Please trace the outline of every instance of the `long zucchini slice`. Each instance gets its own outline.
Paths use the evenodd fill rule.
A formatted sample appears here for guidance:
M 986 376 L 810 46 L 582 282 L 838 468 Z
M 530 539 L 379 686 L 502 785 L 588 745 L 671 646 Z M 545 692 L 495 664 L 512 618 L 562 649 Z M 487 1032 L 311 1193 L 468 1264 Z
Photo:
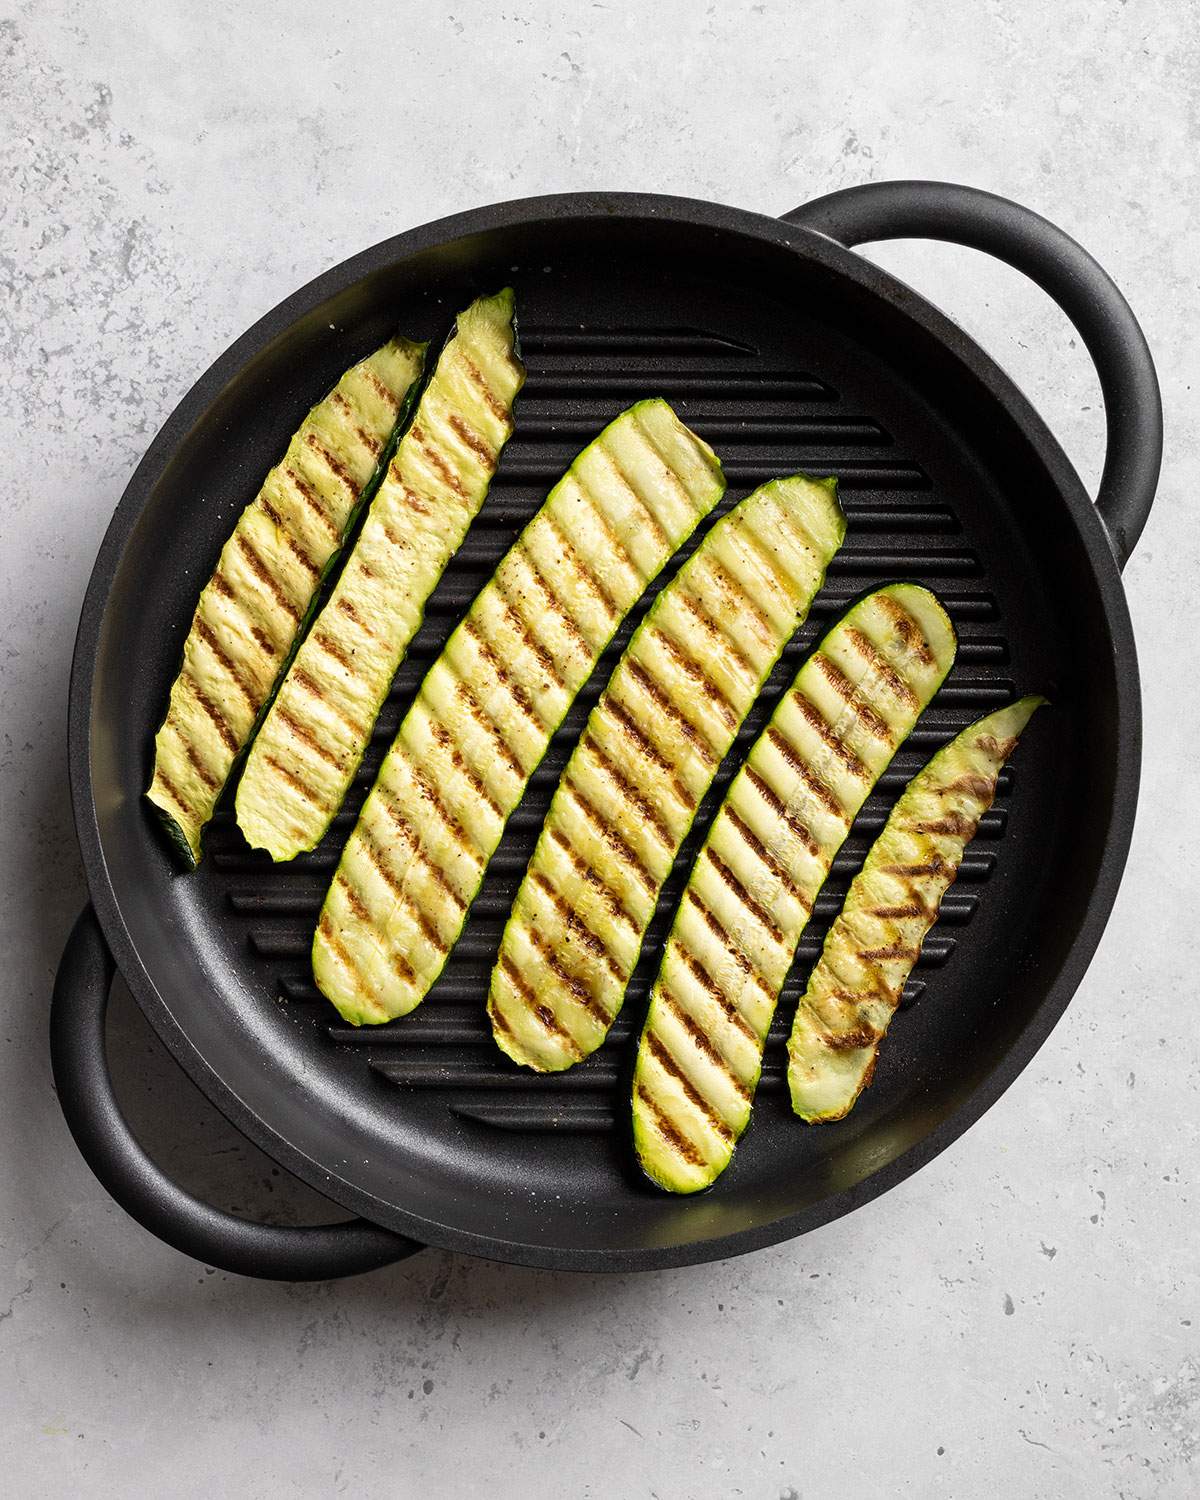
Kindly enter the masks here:
M 679 421 L 667 402 L 650 399 L 623 412 L 578 456 L 501 562 L 430 670 L 403 722 L 348 842 L 321 913 L 313 945 L 313 972 L 322 991 L 351 1023 L 379 1023 L 409 1012 L 421 1001 L 445 964 L 506 824 L 572 701 L 632 605 L 725 491 L 716 454 Z
M 298 639 L 324 575 L 340 553 L 359 510 L 379 480 L 393 431 L 402 421 L 422 370 L 426 345 L 395 338 L 347 371 L 330 394 L 310 411 L 257 494 L 242 513 L 197 604 L 165 718 L 156 736 L 154 775 L 146 796 L 160 811 L 172 840 L 190 866 L 199 861 L 202 831 Z
M 277 862 L 311 849 L 321 840 L 350 786 L 398 666 L 421 623 L 425 603 L 485 499 L 500 453 L 513 429 L 512 406 L 524 380 L 524 366 L 516 355 L 512 289 L 478 300 L 458 316 L 456 330 L 445 345 L 336 585 L 295 657 L 249 753 L 236 796 L 237 820 L 250 846 L 266 849 Z
M 650 1179 L 671 1192 L 694 1192 L 709 1186 L 726 1167 L 749 1120 L 766 1038 L 782 987 L 819 892 L 858 812 L 952 666 L 956 647 L 952 625 L 934 594 L 913 584 L 894 584 L 859 600 L 830 630 L 802 666 L 734 779 L 696 860 L 664 949 L 639 1047 L 632 1092 L 634 1143 L 639 1162 Z
M 782 649 L 806 613 L 845 534 L 845 520 L 836 499 L 836 482 L 795 475 L 763 485 L 720 520 L 655 601 L 616 667 L 565 769 L 503 935 L 488 997 L 494 1040 L 515 1061 L 543 1072 L 566 1069 L 599 1047 L 620 1010 L 658 895 L 705 792 Z
M 793 1110 L 810 1124 L 843 1119 L 872 1078 L 879 1047 L 926 934 L 936 920 L 943 895 L 954 880 L 965 849 L 994 798 L 997 778 L 1042 698 L 1031 695 L 974 723 L 938 752 L 906 787 L 848 892 L 842 912 L 831 927 L 796 1014 L 788 1046 L 788 1078 Z

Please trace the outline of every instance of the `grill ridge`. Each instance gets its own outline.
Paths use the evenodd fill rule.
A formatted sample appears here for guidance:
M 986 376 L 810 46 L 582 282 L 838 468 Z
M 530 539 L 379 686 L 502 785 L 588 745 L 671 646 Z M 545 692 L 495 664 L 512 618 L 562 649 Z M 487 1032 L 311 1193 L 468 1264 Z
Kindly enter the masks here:
M 869 799 L 838 857 L 802 941 L 770 1035 L 761 1093 L 784 1089 L 782 1049 L 797 996 L 845 892 L 900 789 L 932 752 L 980 714 L 1015 697 L 1002 623 L 978 553 L 962 542 L 955 510 L 920 463 L 895 449 L 891 434 L 868 414 L 843 408 L 836 389 L 802 369 L 762 369 L 756 348 L 699 328 L 584 329 L 536 325 L 521 330 L 529 377 L 518 407 L 518 431 L 506 449 L 488 501 L 427 607 L 426 621 L 397 676 L 348 802 L 320 850 L 278 868 L 244 846 L 227 802 L 211 824 L 210 860 L 219 876 L 228 878 L 225 901 L 247 944 L 287 1005 L 324 1007 L 307 967 L 312 927 L 340 848 L 406 705 L 447 636 L 510 543 L 579 448 L 632 398 L 661 393 L 720 451 L 731 487 L 722 511 L 751 486 L 792 469 L 838 474 L 849 532 L 805 627 L 789 645 L 704 807 L 712 812 L 774 701 L 824 628 L 863 590 L 898 577 L 916 578 L 937 588 L 959 635 L 959 655 L 951 676 Z M 426 1003 L 411 1017 L 384 1028 L 355 1029 L 334 1020 L 325 1027 L 332 1045 L 353 1048 L 380 1078 L 398 1089 L 441 1091 L 455 1117 L 496 1130 L 588 1132 L 611 1129 L 620 1111 L 623 1050 L 634 1039 L 669 921 L 709 819 L 703 809 L 665 886 L 622 1012 L 598 1056 L 565 1074 L 538 1077 L 513 1068 L 492 1046 L 483 1005 L 491 959 L 559 772 L 627 637 L 656 591 L 656 586 L 633 614 L 586 686 L 511 821 L 457 948 Z M 943 909 L 900 1004 L 903 1011 L 919 1001 L 930 976 L 952 961 L 959 931 L 970 925 L 1005 833 L 1014 777 L 1009 767 Z

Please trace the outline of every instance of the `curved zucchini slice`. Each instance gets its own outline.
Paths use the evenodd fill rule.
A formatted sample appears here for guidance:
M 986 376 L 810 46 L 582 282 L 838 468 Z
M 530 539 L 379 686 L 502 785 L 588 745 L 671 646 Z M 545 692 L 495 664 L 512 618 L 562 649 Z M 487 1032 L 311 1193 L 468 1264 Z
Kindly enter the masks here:
M 504 558 L 431 668 L 397 734 L 348 842 L 321 913 L 313 945 L 313 971 L 320 989 L 352 1023 L 381 1023 L 411 1011 L 423 998 L 445 964 L 506 824 L 559 724 L 627 612 L 725 490 L 720 465 L 713 451 L 682 424 L 665 401 L 650 399 L 623 412 L 578 456 Z
M 332 392 L 309 412 L 284 454 L 239 519 L 198 602 L 164 721 L 156 736 L 153 779 L 146 795 L 162 814 L 169 834 L 190 866 L 199 862 L 202 832 L 238 758 L 249 739 L 304 626 L 323 577 L 339 555 L 360 508 L 370 496 L 384 469 L 391 437 L 406 413 L 423 367 L 425 346 L 396 337 L 345 373 Z
M 872 1077 L 880 1044 L 927 933 L 936 920 L 942 897 L 956 876 L 965 848 L 994 798 L 997 778 L 1032 714 L 1046 700 L 1031 695 L 974 723 L 938 752 L 906 787 L 848 892 L 842 912 L 831 927 L 796 1014 L 788 1046 L 788 1078 L 793 1110 L 810 1124 L 843 1119 Z
M 422 621 L 425 603 L 484 501 L 501 452 L 513 429 L 512 406 L 524 380 L 524 368 L 516 354 L 512 290 L 508 289 L 479 300 L 460 314 L 378 491 L 339 579 L 292 663 L 248 755 L 236 796 L 237 820 L 250 846 L 266 849 L 277 862 L 314 848 L 323 836 L 351 784 L 396 671 Z
M 717 522 L 653 604 L 616 667 L 564 771 L 504 932 L 490 986 L 489 1007 L 496 1044 L 517 1062 L 543 1072 L 566 1069 L 599 1047 L 619 1011 L 661 888 L 712 779 L 783 647 L 806 614 L 844 537 L 845 520 L 836 499 L 836 482 L 795 475 L 763 485 Z
M 950 669 L 957 649 L 952 625 L 934 594 L 913 584 L 894 584 L 859 600 L 829 631 L 800 669 L 732 783 L 693 867 L 664 949 L 639 1047 L 632 1092 L 634 1146 L 648 1177 L 670 1192 L 694 1192 L 709 1186 L 727 1166 L 750 1117 L 764 1046 L 782 987 L 819 892 L 858 812 Z

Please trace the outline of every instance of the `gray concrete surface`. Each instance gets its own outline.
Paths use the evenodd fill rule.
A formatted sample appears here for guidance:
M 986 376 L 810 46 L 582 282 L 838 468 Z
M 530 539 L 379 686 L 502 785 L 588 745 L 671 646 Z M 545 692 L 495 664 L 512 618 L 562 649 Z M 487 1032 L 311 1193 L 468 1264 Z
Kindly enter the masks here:
M 421 6 L 40 0 L 3 10 L 0 39 L 4 534 L 0 557 L 0 918 L 5 969 L 0 1056 L 0 1489 L 6 1495 L 658 1497 L 1192 1496 L 1200 1485 L 1200 1285 L 1197 1278 L 1197 999 L 1193 907 L 1200 822 L 1196 651 L 1200 465 L 1196 434 L 1200 54 L 1192 0 L 988 0 L 979 4 L 595 3 Z M 1101 256 L 1142 315 L 1164 378 L 1169 448 L 1157 512 L 1127 574 L 1146 684 L 1146 770 L 1133 856 L 1110 930 L 1065 1022 L 1000 1106 L 934 1165 L 881 1202 L 800 1242 L 725 1264 L 645 1278 L 556 1277 L 433 1254 L 349 1284 L 283 1288 L 209 1274 L 153 1241 L 115 1209 L 75 1155 L 55 1106 L 44 1042 L 48 991 L 61 943 L 83 898 L 65 786 L 63 702 L 77 609 L 97 544 L 132 466 L 166 414 L 209 361 L 257 315 L 326 265 L 396 230 L 475 203 L 547 190 L 614 186 L 686 193 L 776 212 L 841 184 L 911 174 L 989 186 L 1048 212 Z M 1095 381 L 1061 316 L 1018 277 L 965 252 L 892 247 L 882 256 L 975 331 L 1041 404 L 1090 483 L 1097 475 L 1103 430 Z M 130 1002 L 118 998 L 113 1023 L 124 1098 L 147 1139 L 183 1179 L 227 1205 L 303 1218 L 322 1207 L 240 1143 L 177 1073 Z

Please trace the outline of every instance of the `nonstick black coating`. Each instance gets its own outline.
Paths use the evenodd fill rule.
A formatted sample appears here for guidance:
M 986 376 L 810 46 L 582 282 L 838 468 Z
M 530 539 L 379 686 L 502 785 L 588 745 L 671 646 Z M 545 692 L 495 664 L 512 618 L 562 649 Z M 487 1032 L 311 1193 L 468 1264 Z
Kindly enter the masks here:
M 526 1263 L 596 1269 L 637 1268 L 709 1259 L 800 1233 L 885 1189 L 945 1146 L 1015 1078 L 1060 1014 L 1088 962 L 1112 903 L 1132 824 L 1140 740 L 1135 656 L 1118 573 L 1104 533 L 1064 455 L 1017 391 L 961 332 L 887 275 L 819 236 L 749 214 L 681 201 L 627 197 L 509 204 L 401 237 L 330 273 L 253 328 L 190 395 L 140 466 L 105 543 L 85 607 L 73 683 L 72 766 L 77 819 L 94 902 L 120 965 L 147 1014 L 192 1076 L 250 1137 L 343 1205 L 425 1242 Z M 306 946 L 334 857 L 403 708 L 448 630 L 572 454 L 633 398 L 664 394 L 726 460 L 730 502 L 770 475 L 799 468 L 841 475 L 848 540 L 809 619 L 750 719 L 732 766 L 816 635 L 858 592 L 897 577 L 929 584 L 947 601 L 962 647 L 948 683 L 857 824 L 784 996 L 753 1123 L 730 1169 L 709 1194 L 680 1201 L 644 1185 L 632 1166 L 625 1123 L 626 1074 L 647 981 L 696 838 L 688 842 L 662 901 L 622 1020 L 598 1056 L 557 1080 L 520 1074 L 490 1045 L 481 1015 L 491 952 L 562 763 L 615 657 L 606 657 L 512 823 L 454 959 L 419 1013 L 389 1028 L 350 1033 L 311 988 Z M 512 439 L 486 508 L 435 595 L 344 815 L 317 854 L 280 868 L 245 849 L 227 811 L 215 821 L 202 869 L 180 875 L 143 802 L 153 743 L 197 593 L 237 515 L 315 397 L 392 329 L 435 340 L 473 294 L 514 284 L 530 373 Z M 913 995 L 888 1035 L 874 1083 L 845 1123 L 809 1129 L 791 1118 L 779 1078 L 793 1002 L 835 905 L 903 780 L 957 727 L 1026 690 L 1047 693 L 1054 706 L 1035 718 L 917 969 Z M 701 835 L 715 806 L 710 796 L 693 833 Z

